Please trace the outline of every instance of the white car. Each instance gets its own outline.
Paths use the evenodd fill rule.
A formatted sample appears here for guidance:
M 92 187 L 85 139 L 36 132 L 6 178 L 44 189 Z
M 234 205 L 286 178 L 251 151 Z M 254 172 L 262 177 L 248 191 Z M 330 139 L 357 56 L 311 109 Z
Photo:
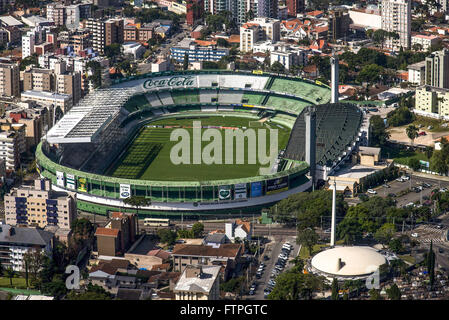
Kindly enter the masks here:
M 372 189 L 368 189 L 367 192 L 371 194 L 377 194 L 377 192 L 376 191 Z
M 411 180 L 410 179 L 410 177 L 408 176 L 402 176 L 401 178 L 405 181 Z
M 418 236 L 418 233 L 412 233 L 411 236 L 415 238 L 419 237 Z

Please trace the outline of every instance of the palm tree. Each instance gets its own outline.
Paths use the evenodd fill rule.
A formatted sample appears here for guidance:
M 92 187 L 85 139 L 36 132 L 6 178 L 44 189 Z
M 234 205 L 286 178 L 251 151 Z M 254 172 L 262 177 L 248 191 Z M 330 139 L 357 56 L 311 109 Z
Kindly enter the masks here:
M 418 136 L 418 128 L 414 125 L 409 125 L 406 129 L 406 133 L 410 140 L 411 140 L 412 144 L 414 143 L 414 138 L 415 140 Z
M 10 281 L 10 285 L 11 287 L 13 286 L 12 279 L 15 277 L 16 273 L 12 268 L 11 266 L 6 269 L 6 277 L 8 277 Z

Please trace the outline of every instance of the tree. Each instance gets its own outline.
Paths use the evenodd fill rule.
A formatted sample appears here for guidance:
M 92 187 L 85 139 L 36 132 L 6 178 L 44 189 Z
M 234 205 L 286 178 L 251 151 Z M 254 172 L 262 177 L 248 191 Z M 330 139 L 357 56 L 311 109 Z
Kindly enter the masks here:
M 193 234 L 194 238 L 199 238 L 201 237 L 204 230 L 204 225 L 201 223 L 198 222 L 193 225 L 191 230 Z
M 435 254 L 433 250 L 433 241 L 431 241 L 430 247 L 428 253 L 427 252 L 426 263 L 427 269 L 429 276 L 430 285 L 432 288 L 434 284 L 435 268 Z
M 121 45 L 118 43 L 112 43 L 111 45 L 105 46 L 104 50 L 104 54 L 108 57 L 114 60 L 115 58 L 121 54 Z
M 183 63 L 183 70 L 188 70 L 189 64 L 189 56 L 187 52 L 185 52 Z
M 285 67 L 280 62 L 276 61 L 271 65 L 271 68 L 270 68 L 272 72 L 280 73 L 284 73 L 285 71 Z
M 151 199 L 147 198 L 144 196 L 131 196 L 123 200 L 124 203 L 128 205 L 134 206 L 136 208 L 136 212 L 138 216 L 138 209 L 143 206 L 147 206 L 151 205 Z
M 167 229 L 159 229 L 157 232 L 158 237 L 160 238 L 161 242 L 165 243 L 168 245 L 172 245 L 175 243 L 177 234 L 173 231 L 169 229 L 165 228 Z
M 70 291 L 68 295 L 67 296 L 67 300 L 112 300 L 112 298 L 110 294 L 101 287 L 97 285 L 93 285 L 89 283 L 87 287 L 87 290 L 83 293 L 78 293 L 75 291 Z
M 406 134 L 411 141 L 413 145 L 414 139 L 416 139 L 418 136 L 418 131 L 419 131 L 417 127 L 413 125 L 409 125 L 406 129 Z
M 338 300 L 339 298 L 339 289 L 338 282 L 336 278 L 333 278 L 332 285 L 332 292 L 331 299 L 334 300 Z
M 428 146 L 424 149 L 426 150 L 424 151 L 428 160 L 429 159 L 432 157 L 434 149 L 432 147 Z
M 390 239 L 389 246 L 390 250 L 395 253 L 401 253 L 404 249 L 402 242 L 400 238 L 395 238 L 391 240 Z
M 12 287 L 13 286 L 12 279 L 15 277 L 16 273 L 12 268 L 13 267 L 8 267 L 5 271 L 6 277 L 9 278 L 10 282 L 10 286 Z
M 307 228 L 303 230 L 299 230 L 299 233 L 297 238 L 297 242 L 308 249 L 309 254 L 312 255 L 313 253 L 313 249 L 314 245 L 318 242 L 319 238 L 318 234 L 311 228 Z
M 432 155 L 432 156 L 430 160 L 430 168 L 431 170 L 439 173 L 440 174 L 446 174 L 448 170 L 448 166 L 447 163 L 446 158 L 442 151 L 438 150 L 435 150 Z
M 39 285 L 40 281 L 39 276 L 40 268 L 41 270 L 44 260 L 44 254 L 41 250 L 40 248 L 33 248 L 29 250 L 24 254 L 23 258 L 27 263 L 27 268 L 28 268 L 31 275 L 31 283 L 34 285 Z
M 374 235 L 374 238 L 378 241 L 384 245 L 389 243 L 391 240 L 395 232 L 395 228 L 394 224 L 390 223 L 384 223 L 381 228 L 378 229 Z
M 50 295 L 56 298 L 57 299 L 59 299 L 67 293 L 67 289 L 64 281 L 60 279 L 56 279 L 54 280 L 46 283 L 42 285 L 42 293 Z
M 400 300 L 401 298 L 401 292 L 397 285 L 395 284 L 393 284 L 390 288 L 386 289 L 386 292 L 389 298 L 389 299 L 394 300 Z
M 324 280 L 322 277 L 318 277 L 312 274 L 305 274 L 301 271 L 295 270 L 290 270 L 280 274 L 276 279 L 276 284 L 272 291 L 267 298 L 270 300 L 294 300 L 303 299 L 310 300 L 312 296 L 313 292 L 321 291 L 324 286 Z
M 377 290 L 373 288 L 369 291 L 370 299 L 371 300 L 382 300 L 382 298 L 380 294 L 379 290 Z
M 227 40 L 223 38 L 218 38 L 217 41 L 217 46 L 222 47 L 228 47 L 229 45 Z
M 357 77 L 357 81 L 360 83 L 366 82 L 370 84 L 376 83 L 380 81 L 381 77 L 382 74 L 384 70 L 381 66 L 375 64 L 371 64 L 363 67 L 359 73 Z
M 408 165 L 412 170 L 416 171 L 420 169 L 420 161 L 418 159 L 414 158 L 410 158 L 408 161 Z
M 389 135 L 387 131 L 386 130 L 384 121 L 379 115 L 375 115 L 370 118 L 370 123 L 372 138 L 372 145 L 376 146 L 380 146 L 384 145 L 389 137 Z

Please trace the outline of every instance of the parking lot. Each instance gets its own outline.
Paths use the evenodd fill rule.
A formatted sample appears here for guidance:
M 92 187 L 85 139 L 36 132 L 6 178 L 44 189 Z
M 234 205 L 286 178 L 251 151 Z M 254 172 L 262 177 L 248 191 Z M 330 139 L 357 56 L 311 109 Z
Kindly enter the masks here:
M 404 206 L 412 202 L 420 201 L 422 203 L 424 202 L 424 198 L 430 197 L 431 191 L 436 188 L 449 188 L 449 182 L 433 179 L 420 177 L 409 175 L 410 180 L 402 182 L 396 181 L 396 180 L 388 182 L 387 185 L 390 187 L 388 188 L 382 185 L 375 188 L 373 188 L 378 194 L 371 194 L 367 193 L 367 195 L 371 197 L 377 195 L 382 197 L 386 197 L 390 194 L 395 194 L 396 196 L 397 206 L 400 207 Z M 419 192 L 412 191 L 402 196 L 398 196 L 399 192 L 407 189 L 407 188 L 411 189 L 419 186 L 426 183 L 432 186 L 423 189 Z
M 288 262 L 293 259 L 299 254 L 300 246 L 296 244 L 295 237 L 289 236 L 276 236 L 271 239 L 272 240 L 267 246 L 265 250 L 264 255 L 266 255 L 270 258 L 267 260 L 261 259 L 265 266 L 264 270 L 261 275 L 260 279 L 255 278 L 253 282 L 257 286 L 255 292 L 254 290 L 254 295 L 248 295 L 244 297 L 244 299 L 251 300 L 264 300 L 264 289 L 266 289 L 271 279 L 270 276 L 273 270 L 278 259 L 279 254 L 281 253 L 283 244 L 289 242 L 294 248 L 291 250 L 284 268 L 282 272 L 284 272 L 293 266 Z

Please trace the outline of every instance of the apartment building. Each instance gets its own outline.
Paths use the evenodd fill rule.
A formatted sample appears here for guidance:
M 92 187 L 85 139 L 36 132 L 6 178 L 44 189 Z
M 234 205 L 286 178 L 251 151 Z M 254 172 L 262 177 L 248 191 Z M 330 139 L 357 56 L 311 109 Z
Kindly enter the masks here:
M 265 18 L 257 18 L 252 21 L 248 22 L 244 24 L 240 27 L 240 51 L 245 52 L 252 51 L 255 43 L 259 41 L 263 41 L 270 40 L 273 42 L 280 41 L 280 21 L 275 19 Z
M 386 31 L 391 32 L 395 32 L 399 35 L 399 39 L 388 38 L 385 43 L 385 47 L 398 52 L 402 46 L 403 49 L 411 49 L 411 0 L 382 0 L 381 5 L 381 18 L 382 16 L 381 28 Z
M 136 240 L 136 236 L 138 233 L 138 219 L 136 214 L 127 214 L 119 212 L 113 212 L 109 223 L 105 227 L 96 229 L 97 245 L 99 255 L 112 256 L 119 256 L 124 254 Z
M 327 40 L 334 43 L 337 39 L 341 39 L 348 34 L 350 22 L 350 18 L 348 13 L 342 10 L 334 10 L 330 12 L 328 18 L 328 33 Z
M 31 250 L 38 250 L 50 256 L 54 246 L 54 235 L 50 232 L 34 228 L 17 227 L 6 224 L 2 224 L 0 227 L 0 263 L 4 269 L 11 268 L 17 272 L 21 272 L 25 271 L 24 255 Z
M 114 43 L 123 43 L 124 35 L 124 19 L 110 19 L 106 21 L 95 19 L 88 19 L 87 21 L 86 28 L 89 29 L 92 34 L 92 43 L 94 50 L 102 54 L 104 53 L 104 48 Z
M 186 54 L 188 55 L 189 61 L 190 63 L 194 62 L 203 61 L 219 61 L 225 56 L 229 54 L 229 49 L 216 46 L 215 44 L 207 43 L 203 45 L 198 43 L 193 39 L 189 38 L 185 38 L 175 46 L 170 48 L 170 57 L 178 61 L 179 63 L 183 61 Z
M 52 120 L 53 116 L 50 110 L 45 107 L 35 106 L 30 107 L 32 108 L 18 107 L 11 110 L 7 110 L 4 115 L 0 119 L 0 123 L 8 124 L 16 124 L 16 123 L 25 125 L 25 138 L 26 150 L 29 150 L 34 147 L 39 143 L 43 133 L 45 127 L 49 128 L 52 124 Z
M 45 106 L 53 106 L 56 108 L 60 108 L 61 112 L 65 113 L 71 109 L 73 105 L 73 100 L 71 95 L 65 94 L 61 94 L 49 92 L 41 91 L 29 90 L 21 93 L 21 101 L 34 101 L 39 104 Z
M 220 297 L 220 290 L 219 286 L 220 282 L 220 266 L 187 265 L 176 285 L 173 291 L 175 295 L 176 300 L 218 300 Z
M 46 11 L 46 18 L 49 20 L 54 22 L 56 26 L 61 26 L 65 25 L 66 21 L 66 12 L 65 7 L 63 4 L 57 3 L 49 3 L 51 4 L 47 4 Z
M 0 96 L 15 97 L 20 97 L 20 80 L 19 65 L 16 63 L 6 63 L 0 62 Z
M 409 82 L 416 85 L 424 85 L 425 83 L 425 74 L 426 60 L 410 65 L 407 67 L 408 71 L 408 82 Z
M 288 16 L 296 17 L 298 13 L 304 12 L 305 2 L 304 0 L 286 0 L 286 3 L 288 12 Z
M 25 225 L 43 228 L 47 226 L 56 226 L 62 229 L 70 229 L 71 224 L 76 218 L 76 194 L 72 193 L 55 191 L 51 189 L 51 181 L 47 179 L 36 179 L 33 186 L 22 186 L 18 188 L 13 188 L 5 197 L 5 213 L 6 223 L 10 225 Z
M 186 22 L 188 25 L 193 26 L 199 23 L 199 22 L 202 18 L 204 13 L 204 0 L 187 0 L 186 5 Z
M 6 171 L 14 171 L 19 168 L 20 164 L 20 154 L 25 152 L 26 148 L 25 135 L 25 124 L 0 124 L 0 158 L 5 160 Z
M 416 89 L 415 98 L 415 108 L 413 111 L 418 114 L 430 117 L 438 118 L 442 119 L 449 120 L 449 89 L 445 88 L 441 88 L 433 87 L 425 85 Z
M 60 93 L 70 95 L 72 98 L 72 105 L 76 104 L 82 97 L 81 84 L 81 74 L 78 72 L 68 72 L 67 70 L 65 61 L 60 60 L 55 62 L 52 69 L 43 69 L 31 67 L 22 72 L 23 82 L 23 90 L 28 91 L 40 91 Z
M 440 36 L 434 35 L 425 35 L 419 34 L 411 37 L 411 48 L 415 49 L 416 48 L 421 48 L 418 50 L 422 51 L 426 51 L 430 49 L 433 46 L 437 45 L 441 40 Z
M 449 50 L 444 48 L 443 50 L 434 52 L 429 55 L 425 60 L 425 84 L 433 87 L 444 88 L 449 88 Z

